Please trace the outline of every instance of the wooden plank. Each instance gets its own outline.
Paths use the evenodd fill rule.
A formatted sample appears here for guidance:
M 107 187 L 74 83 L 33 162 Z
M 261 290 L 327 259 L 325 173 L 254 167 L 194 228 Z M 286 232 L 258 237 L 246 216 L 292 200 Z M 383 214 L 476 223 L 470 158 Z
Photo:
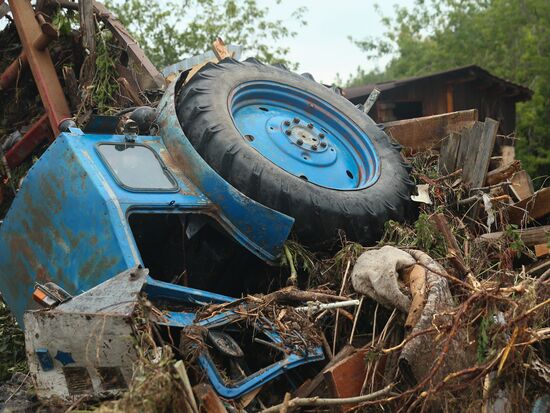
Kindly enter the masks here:
M 536 220 L 542 218 L 550 213 L 550 187 L 548 187 L 538 191 L 533 195 L 523 200 L 516 203 L 509 208 L 509 222 L 515 224 L 520 225 L 527 215 L 531 218 Z
M 223 59 L 232 57 L 232 54 L 230 53 L 225 45 L 224 41 L 219 37 L 212 43 L 212 49 L 215 55 L 219 61 L 223 60 Z
M 459 169 L 464 168 L 465 161 L 468 155 L 471 142 L 473 139 L 473 130 L 472 132 L 473 126 L 465 130 L 461 133 L 455 169 Z
M 218 396 L 210 385 L 205 383 L 201 383 L 193 386 L 193 391 L 197 399 L 200 403 L 200 407 L 202 412 L 215 413 L 228 413 L 225 407 Z
M 78 0 L 79 6 L 80 30 L 82 37 L 82 48 L 87 49 L 91 56 L 95 54 L 95 25 L 93 8 L 93 4 L 92 0 Z
M 430 148 L 439 148 L 441 140 L 448 136 L 453 132 L 459 132 L 465 128 L 470 127 L 478 118 L 477 110 L 473 109 L 472 110 L 460 111 L 438 115 L 388 122 L 383 125 L 386 133 L 392 137 L 405 147 L 414 151 L 421 151 Z
M 539 244 L 535 245 L 535 254 L 537 258 L 538 258 L 549 255 L 550 253 L 550 249 L 547 242 L 544 244 Z
M 506 165 L 512 163 L 515 159 L 515 147 L 513 146 L 507 145 L 503 145 L 501 148 L 501 152 L 502 158 L 501 163 L 502 165 Z
M 467 148 L 464 148 L 464 152 L 462 154 L 463 163 L 462 167 L 463 171 L 463 182 L 471 187 L 474 178 L 477 159 L 479 155 L 480 148 L 483 137 L 483 133 L 485 125 L 481 122 L 476 122 L 469 131 L 469 139 Z
M 317 374 L 306 386 L 300 386 L 294 394 L 295 397 L 309 397 L 322 383 L 324 379 L 324 373 L 339 362 L 345 359 L 356 352 L 358 350 L 350 345 L 345 345 L 333 358 L 325 367 L 322 371 Z
M 136 80 L 141 88 L 141 89 L 164 88 L 166 80 L 145 54 L 120 21 L 100 2 L 93 1 L 94 12 L 98 15 L 99 18 L 113 34 L 122 48 L 128 55 L 133 63 L 136 67 L 134 71 L 136 76 Z
M 505 181 L 509 178 L 515 173 L 521 169 L 521 165 L 520 161 L 516 160 L 488 172 L 486 179 L 486 185 L 490 186 Z
M 325 382 L 330 393 L 331 397 L 338 398 L 354 397 L 360 395 L 363 383 L 366 375 L 365 350 L 359 351 L 339 362 L 327 370 L 324 374 Z M 340 412 L 347 412 L 357 405 L 351 404 L 335 406 L 335 411 Z
M 540 244 L 547 243 L 550 239 L 550 225 L 545 225 L 547 226 L 534 227 L 521 230 L 514 230 L 515 233 L 519 234 L 520 238 L 526 246 L 531 247 Z M 481 235 L 478 239 L 485 241 L 497 240 L 505 236 L 505 232 L 496 232 L 492 233 L 488 233 Z
M 442 141 L 439 160 L 439 173 L 442 175 L 446 175 L 451 173 L 460 168 L 456 168 L 457 161 L 457 157 L 460 144 L 460 140 L 461 136 L 457 133 L 452 133 Z
M 530 197 L 534 194 L 534 187 L 531 179 L 529 175 L 525 170 L 521 170 L 521 171 L 514 173 L 510 179 L 511 183 L 510 189 L 519 201 L 523 200 Z
M 446 109 L 449 113 L 454 111 L 454 95 L 453 86 L 452 84 L 448 84 L 446 90 Z
M 477 148 L 475 162 L 472 172 L 470 184 L 474 188 L 483 186 L 485 182 L 491 156 L 493 151 L 497 133 L 498 132 L 499 122 L 490 118 L 486 118 L 480 142 Z
M 543 274 L 545 272 L 550 269 L 550 258 L 548 258 L 542 261 L 539 261 L 529 267 L 527 271 L 530 275 L 535 276 L 539 276 Z

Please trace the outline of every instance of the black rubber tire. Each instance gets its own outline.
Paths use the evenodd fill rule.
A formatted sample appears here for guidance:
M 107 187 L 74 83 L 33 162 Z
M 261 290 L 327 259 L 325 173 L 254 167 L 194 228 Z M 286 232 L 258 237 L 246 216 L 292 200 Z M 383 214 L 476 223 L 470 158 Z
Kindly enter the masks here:
M 412 209 L 410 196 L 415 184 L 409 179 L 410 166 L 404 161 L 398 144 L 392 143 L 386 134 L 367 116 L 346 99 L 312 80 L 279 67 L 264 65 L 253 59 L 242 62 L 231 59 L 225 59 L 218 64 L 208 63 L 185 85 L 178 91 L 176 106 L 178 118 L 187 137 L 205 161 L 225 179 L 244 194 L 265 205 L 295 218 L 294 232 L 298 240 L 304 244 L 316 247 L 333 245 L 339 230 L 344 231 L 348 240 L 369 244 L 376 242 L 382 235 L 384 223 L 389 220 L 403 221 L 410 216 Z M 381 171 L 379 179 L 370 187 L 360 190 L 332 190 L 303 180 L 283 170 L 248 145 L 234 124 L 230 110 L 228 98 L 234 88 L 243 83 L 255 80 L 270 80 L 305 90 L 328 102 L 349 118 L 370 137 L 380 159 Z

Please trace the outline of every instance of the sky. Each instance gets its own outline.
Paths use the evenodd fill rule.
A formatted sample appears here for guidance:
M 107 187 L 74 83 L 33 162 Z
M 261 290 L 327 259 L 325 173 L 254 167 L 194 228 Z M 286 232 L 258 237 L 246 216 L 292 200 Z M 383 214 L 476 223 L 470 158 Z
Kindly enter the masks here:
M 258 3 L 269 8 L 271 19 L 286 19 L 292 11 L 301 6 L 305 6 L 308 10 L 305 16 L 308 22 L 307 26 L 299 27 L 296 23 L 288 26 L 299 34 L 294 38 L 284 40 L 283 45 L 290 47 L 289 59 L 300 64 L 299 71 L 311 73 L 317 81 L 328 83 L 333 82 L 338 72 L 345 81 L 351 73 L 355 73 L 358 66 L 368 69 L 384 66 L 387 61 L 368 61 L 365 55 L 349 40 L 348 35 L 359 40 L 369 36 L 378 37 L 384 34 L 385 29 L 381 22 L 381 18 L 375 10 L 374 4 L 378 3 L 384 15 L 393 16 L 394 10 L 393 5 L 412 6 L 415 0 L 330 0 L 282 0 L 281 4 L 276 4 L 277 0 L 259 0 Z
M 364 53 L 348 39 L 349 35 L 357 39 L 362 39 L 369 36 L 379 37 L 384 34 L 385 29 L 381 22 L 381 17 L 375 10 L 375 3 L 379 5 L 383 16 L 394 16 L 394 5 L 407 6 L 412 6 L 415 0 L 281 0 L 279 5 L 277 0 L 257 0 L 260 5 L 268 8 L 270 20 L 284 20 L 292 31 L 298 32 L 296 37 L 284 39 L 281 45 L 290 47 L 289 60 L 299 63 L 299 73 L 310 72 L 318 82 L 333 83 L 338 72 L 343 80 L 347 80 L 350 74 L 355 73 L 358 66 L 368 69 L 385 66 L 388 59 L 377 61 L 368 61 Z M 308 9 L 304 16 L 308 24 L 300 27 L 299 22 L 289 19 L 290 14 L 302 5 Z M 1 19 L 0 24 L 0 30 L 4 25 L 7 19 Z

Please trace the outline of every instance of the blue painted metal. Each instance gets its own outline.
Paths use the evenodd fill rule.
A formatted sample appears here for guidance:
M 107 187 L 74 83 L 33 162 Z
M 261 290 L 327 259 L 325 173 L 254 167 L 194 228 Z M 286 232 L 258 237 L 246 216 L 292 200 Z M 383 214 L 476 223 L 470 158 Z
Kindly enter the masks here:
M 128 216 L 133 213 L 204 213 L 217 220 L 226 231 L 244 246 L 264 260 L 275 261 L 289 233 L 293 219 L 263 206 L 232 190 L 225 198 L 222 193 L 214 193 L 217 205 L 193 184 L 193 180 L 206 181 L 205 187 L 213 191 L 225 191 L 228 184 L 220 185 L 208 169 L 194 175 L 178 167 L 159 137 L 139 136 L 135 142 L 146 145 L 155 151 L 176 178 L 179 189 L 177 193 L 159 192 L 131 192 L 118 185 L 109 170 L 100 158 L 97 151 L 97 143 L 124 143 L 124 137 L 117 135 L 87 135 L 76 128 L 69 133 L 62 133 L 29 171 L 0 229 L 0 287 L 3 297 L 21 325 L 24 311 L 33 307 L 32 294 L 36 282 L 43 284 L 50 281 L 60 286 L 72 295 L 77 295 L 127 269 L 143 263 L 128 223 Z
M 304 364 L 324 359 L 322 347 L 316 347 L 308 352 L 307 348 L 300 346 L 291 347 L 284 344 L 275 326 L 271 325 L 267 320 L 259 320 L 253 325 L 258 333 L 262 333 L 274 344 L 279 344 L 286 352 L 282 359 L 254 373 L 235 383 L 229 383 L 225 382 L 215 364 L 208 353 L 201 354 L 198 359 L 200 366 L 205 370 L 212 385 L 219 395 L 229 399 L 238 398 L 271 380 L 281 375 L 286 371 Z M 233 302 L 234 298 L 158 281 L 149 278 L 143 290 L 151 301 L 169 299 L 183 306 L 201 305 L 229 302 Z M 192 325 L 197 325 L 207 328 L 218 328 L 229 325 L 242 318 L 230 310 L 196 322 L 196 313 L 192 311 L 175 312 L 171 311 L 167 312 L 166 320 L 158 323 L 173 327 L 186 327 Z
M 273 262 L 279 254 L 294 222 L 293 218 L 266 207 L 252 200 L 233 187 L 211 168 L 198 153 L 185 135 L 176 116 L 175 101 L 175 81 L 168 87 L 159 105 L 159 117 L 157 121 L 162 140 L 173 159 L 174 166 L 180 169 L 215 206 L 221 216 L 232 229 L 229 231 L 234 238 L 261 257 L 266 257 Z
M 375 183 L 380 174 L 380 163 L 374 147 L 368 136 L 349 119 L 327 102 L 305 91 L 271 81 L 252 81 L 244 84 L 235 89 L 230 102 L 232 114 L 235 124 L 250 146 L 279 167 L 294 175 L 324 187 L 340 190 L 348 190 L 363 189 Z
M 73 364 L 76 362 L 73 358 L 71 353 L 58 350 L 55 357 L 54 358 L 60 362 L 63 366 L 65 366 L 69 364 Z
M 40 365 L 43 371 L 49 371 L 53 369 L 54 367 L 53 360 L 50 354 L 49 353 L 48 349 L 42 348 L 38 348 L 35 352 L 36 355 Z

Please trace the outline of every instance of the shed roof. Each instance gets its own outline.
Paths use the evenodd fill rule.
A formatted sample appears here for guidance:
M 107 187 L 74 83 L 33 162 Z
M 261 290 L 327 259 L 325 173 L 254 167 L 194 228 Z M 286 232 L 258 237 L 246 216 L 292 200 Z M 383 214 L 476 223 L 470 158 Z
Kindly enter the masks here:
M 470 65 L 425 75 L 402 79 L 356 86 L 344 89 L 344 96 L 350 100 L 362 97 L 367 97 L 375 87 L 382 92 L 386 90 L 392 89 L 407 85 L 414 82 L 431 79 L 439 77 L 447 77 L 458 80 L 467 77 L 472 77 L 482 79 L 489 83 L 498 83 L 502 85 L 506 88 L 508 96 L 515 97 L 517 101 L 525 101 L 530 99 L 533 93 L 529 88 L 495 76 L 486 70 L 476 65 Z

